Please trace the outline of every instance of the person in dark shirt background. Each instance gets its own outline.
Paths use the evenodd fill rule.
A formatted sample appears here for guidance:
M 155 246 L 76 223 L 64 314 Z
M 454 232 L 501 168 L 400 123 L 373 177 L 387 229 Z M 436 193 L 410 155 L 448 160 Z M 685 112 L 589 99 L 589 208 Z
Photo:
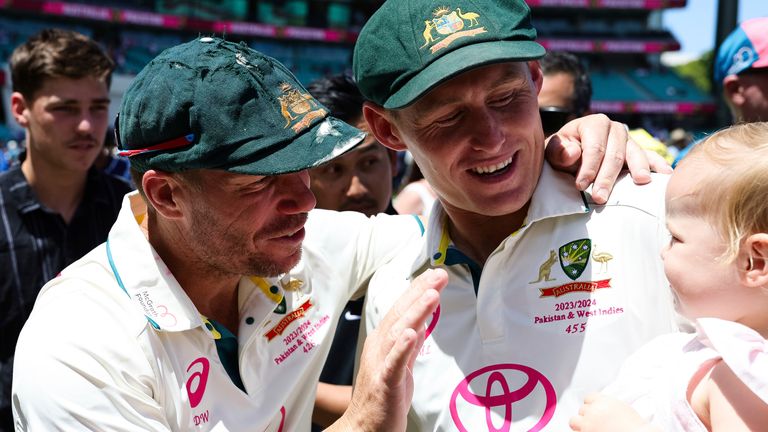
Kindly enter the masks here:
M 114 64 L 97 43 L 82 34 L 67 30 L 47 29 L 33 36 L 14 50 L 10 60 L 13 92 L 11 98 L 12 115 L 18 124 L 25 129 L 26 151 L 21 156 L 21 163 L 0 175 L 0 335 L 0 431 L 13 431 L 10 399 L 14 349 L 20 331 L 30 313 L 39 289 L 65 267 L 104 241 L 117 216 L 123 195 L 132 189 L 127 183 L 92 167 L 94 160 L 102 150 L 108 125 L 109 87 Z

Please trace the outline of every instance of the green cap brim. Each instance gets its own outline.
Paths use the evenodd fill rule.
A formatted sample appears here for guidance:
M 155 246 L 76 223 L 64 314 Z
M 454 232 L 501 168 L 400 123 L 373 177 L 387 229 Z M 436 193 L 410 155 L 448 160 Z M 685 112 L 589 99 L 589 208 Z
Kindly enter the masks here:
M 272 146 L 267 149 L 254 152 L 251 157 L 231 166 L 216 167 L 232 172 L 253 175 L 276 175 L 300 171 L 316 167 L 341 155 L 352 149 L 361 143 L 365 137 L 364 132 L 338 119 L 328 116 L 323 120 L 284 145 Z
M 445 81 L 465 71 L 486 65 L 510 61 L 526 61 L 539 59 L 545 55 L 546 51 L 541 45 L 533 41 L 513 41 L 505 40 L 483 42 L 467 45 L 446 54 L 434 61 L 407 82 L 387 99 L 383 106 L 388 109 L 396 109 L 403 108 L 415 102 L 418 98 Z

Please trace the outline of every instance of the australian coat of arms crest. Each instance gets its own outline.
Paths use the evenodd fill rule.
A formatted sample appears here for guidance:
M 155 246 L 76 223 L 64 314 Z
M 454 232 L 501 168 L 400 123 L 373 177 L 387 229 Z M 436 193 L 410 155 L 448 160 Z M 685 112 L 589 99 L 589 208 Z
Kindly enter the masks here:
M 584 272 L 590 257 L 591 247 L 591 239 L 581 239 L 567 243 L 559 248 L 559 259 L 561 267 L 564 272 L 570 279 L 575 280 Z
M 454 41 L 462 37 L 469 37 L 486 32 L 485 27 L 479 26 L 479 14 L 471 11 L 463 12 L 460 7 L 453 10 L 447 7 L 440 7 L 432 12 L 433 17 L 424 21 L 425 27 L 423 31 L 424 45 L 419 48 L 424 48 L 430 45 L 430 51 L 434 53 L 448 46 Z
M 303 93 L 287 83 L 281 83 L 280 88 L 282 95 L 278 97 L 280 104 L 281 112 L 286 121 L 285 128 L 291 125 L 292 129 L 297 133 L 309 126 L 314 119 L 326 116 L 326 110 L 319 106 L 315 100 L 307 93 Z

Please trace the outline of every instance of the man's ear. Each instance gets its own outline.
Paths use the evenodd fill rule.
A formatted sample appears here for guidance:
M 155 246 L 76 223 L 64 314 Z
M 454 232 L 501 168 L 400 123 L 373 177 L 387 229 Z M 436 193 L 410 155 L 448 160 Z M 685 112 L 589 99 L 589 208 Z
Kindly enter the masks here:
M 396 127 L 392 122 L 390 113 L 384 108 L 371 102 L 366 102 L 363 106 L 363 115 L 370 131 L 381 144 L 393 150 L 398 151 L 406 150 L 406 146 L 400 138 L 399 133 Z
M 24 128 L 28 128 L 29 124 L 29 121 L 27 117 L 27 113 L 29 108 L 28 103 L 22 94 L 18 92 L 13 92 L 10 99 L 11 105 L 11 111 L 14 118 L 19 125 Z
M 725 100 L 730 102 L 730 105 L 740 107 L 746 102 L 742 91 L 743 87 L 738 76 L 733 74 L 726 76 L 723 80 L 723 96 Z
M 743 246 L 739 254 L 738 261 L 739 268 L 745 270 L 739 273 L 742 279 L 741 281 L 744 285 L 754 287 L 768 287 L 768 234 L 764 233 L 759 233 L 748 236 L 744 241 Z
M 533 60 L 527 62 L 529 70 L 532 80 L 536 87 L 537 91 L 536 90 L 537 95 L 541 90 L 543 83 L 543 72 L 538 61 Z
M 149 204 L 154 208 L 157 213 L 168 219 L 178 219 L 183 217 L 183 213 L 179 198 L 183 195 L 183 187 L 171 173 L 153 170 L 148 170 L 144 174 L 141 180 L 143 190 Z

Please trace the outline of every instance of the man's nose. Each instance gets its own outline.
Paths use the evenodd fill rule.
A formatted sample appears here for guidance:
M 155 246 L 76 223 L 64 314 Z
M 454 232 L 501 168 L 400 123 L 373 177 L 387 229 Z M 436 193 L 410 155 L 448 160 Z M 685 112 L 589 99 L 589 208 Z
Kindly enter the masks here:
M 280 180 L 277 186 L 282 196 L 282 198 L 277 205 L 278 210 L 284 213 L 289 214 L 305 213 L 313 209 L 316 205 L 316 199 L 309 186 L 310 183 L 308 170 L 298 172 L 280 175 Z
M 487 109 L 482 110 L 478 110 L 472 119 L 472 145 L 473 149 L 490 153 L 498 151 L 505 140 L 503 128 L 495 114 Z
M 347 191 L 347 196 L 352 198 L 356 198 L 364 196 L 368 193 L 368 189 L 358 175 L 353 175 L 350 180 L 349 187 Z

